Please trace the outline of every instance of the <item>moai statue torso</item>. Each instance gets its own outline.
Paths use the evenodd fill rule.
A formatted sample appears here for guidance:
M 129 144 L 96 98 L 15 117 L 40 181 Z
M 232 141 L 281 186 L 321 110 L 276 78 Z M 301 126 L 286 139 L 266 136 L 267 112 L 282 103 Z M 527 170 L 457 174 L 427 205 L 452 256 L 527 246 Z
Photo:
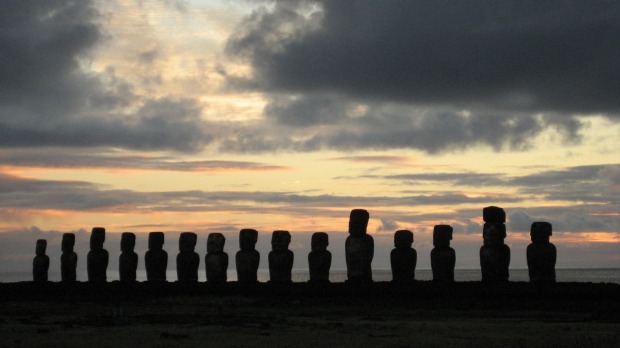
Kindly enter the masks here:
M 135 234 L 128 232 L 124 232 L 121 236 L 121 253 L 119 257 L 119 267 L 120 281 L 128 282 L 136 281 L 136 271 L 138 263 L 138 255 L 134 252 L 135 244 Z
M 351 211 L 349 223 L 349 232 L 350 236 L 346 238 L 345 247 L 345 253 L 347 268 L 347 282 L 372 282 L 372 272 L 371 265 L 374 254 L 374 241 L 372 237 L 366 234 L 369 217 L 369 213 L 365 210 L 361 209 L 355 209 Z
M 36 241 L 36 255 L 33 260 L 33 281 L 48 281 L 49 260 L 49 256 L 46 255 L 46 251 L 47 241 L 44 239 L 40 239 Z
M 454 282 L 454 271 L 456 259 L 455 250 L 450 247 L 450 241 L 452 237 L 453 230 L 451 226 L 447 225 L 435 225 L 433 233 L 433 243 L 434 247 L 431 252 L 431 264 L 433 276 L 433 281 L 444 282 Z
M 199 255 L 194 251 L 197 241 L 197 235 L 192 232 L 184 232 L 180 234 L 179 243 L 179 249 L 180 251 L 176 258 L 177 276 L 178 281 L 183 282 L 198 282 Z
M 64 233 L 62 239 L 61 250 L 62 248 L 61 263 L 61 280 L 64 282 L 69 282 L 76 281 L 76 270 L 78 258 L 77 254 L 74 251 L 75 239 L 75 235 L 72 233 Z
M 482 281 L 499 282 L 508 281 L 509 276 L 510 248 L 503 243 L 506 237 L 505 212 L 500 208 L 491 206 L 483 209 L 483 216 L 485 223 L 483 229 L 484 244 L 480 250 L 480 257 L 482 277 Z
M 327 233 L 321 232 L 317 232 L 312 235 L 311 244 L 312 250 L 308 256 L 310 279 L 309 281 L 313 283 L 329 283 L 329 274 L 332 258 L 331 252 L 326 249 L 329 244 L 329 238 Z
M 273 231 L 271 243 L 272 245 L 272 251 L 269 253 L 268 258 L 270 278 L 270 282 L 277 283 L 290 283 L 292 280 L 292 270 L 294 259 L 294 255 L 292 251 L 288 249 L 292 237 L 288 231 Z
M 225 283 L 227 280 L 227 272 L 229 260 L 228 254 L 223 251 L 225 243 L 225 237 L 220 233 L 209 233 L 207 241 L 207 253 L 205 257 L 206 278 L 208 283 Z
M 164 239 L 164 232 L 149 232 L 148 246 L 149 250 L 145 254 L 145 266 L 148 281 L 166 281 L 166 272 L 168 260 L 168 253 L 163 249 Z
M 251 229 L 241 229 L 239 236 L 240 249 L 236 255 L 236 266 L 238 281 L 240 283 L 246 284 L 257 283 L 257 272 L 260 260 L 260 254 L 255 248 L 258 236 L 258 231 Z
M 552 233 L 552 225 L 547 222 L 534 222 L 531 226 L 531 238 L 532 244 L 528 245 L 527 250 L 527 260 L 530 282 L 555 282 L 556 278 L 555 273 L 555 267 L 557 256 L 556 248 L 549 240 Z
M 395 248 L 391 251 L 390 258 L 393 280 L 394 283 L 410 283 L 414 281 L 415 277 L 415 270 L 417 262 L 417 251 L 411 247 L 414 240 L 414 237 L 412 232 L 408 230 L 400 230 L 394 233 L 394 242 Z
M 109 258 L 108 252 L 103 247 L 105 240 L 105 229 L 100 227 L 96 227 L 92 229 L 90 240 L 90 250 L 87 256 L 87 264 L 88 282 L 105 282 L 107 278 L 106 274 Z

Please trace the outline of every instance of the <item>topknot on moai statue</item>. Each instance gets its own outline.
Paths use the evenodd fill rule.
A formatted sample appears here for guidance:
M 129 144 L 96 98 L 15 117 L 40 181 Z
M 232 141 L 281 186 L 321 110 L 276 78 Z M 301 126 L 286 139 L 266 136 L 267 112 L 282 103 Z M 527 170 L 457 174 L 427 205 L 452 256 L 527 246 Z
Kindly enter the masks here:
M 260 260 L 260 253 L 255 248 L 258 237 L 258 232 L 253 229 L 242 229 L 239 234 L 239 239 L 240 249 L 236 254 L 236 267 L 238 282 L 244 284 L 248 284 L 257 283 L 257 272 Z
M 555 246 L 549 241 L 552 234 L 552 225 L 547 222 L 534 222 L 531 226 L 531 232 L 530 232 L 532 244 L 528 245 L 527 250 L 527 260 L 530 282 L 555 282 L 556 278 L 555 273 L 555 267 L 557 256 L 557 251 Z
M 431 252 L 431 264 L 433 276 L 433 281 L 444 282 L 454 282 L 454 271 L 456 259 L 455 250 L 450 247 L 450 240 L 452 240 L 453 228 L 449 225 L 435 225 L 433 233 L 433 243 L 434 247 Z
M 317 232 L 312 235 L 311 242 L 311 251 L 308 256 L 310 279 L 310 283 L 329 283 L 329 275 L 332 258 L 331 252 L 326 249 L 329 244 L 329 238 L 327 233 L 321 232 Z
M 88 280 L 91 282 L 106 282 L 107 278 L 106 274 L 109 258 L 108 252 L 103 247 L 105 240 L 105 228 L 99 227 L 92 228 L 90 239 L 90 250 L 87 256 L 87 266 Z
M 366 234 L 369 217 L 368 211 L 361 209 L 355 209 L 350 212 L 349 229 L 349 237 L 347 237 L 345 244 L 345 253 L 347 268 L 347 282 L 362 283 L 372 282 L 372 272 L 371 265 L 374 254 L 374 240 L 371 236 Z
M 120 281 L 127 282 L 131 282 L 136 281 L 136 273 L 138 262 L 138 255 L 134 251 L 135 246 L 136 238 L 135 234 L 129 232 L 125 232 L 121 234 L 121 253 L 119 257 L 119 267 Z
M 40 282 L 48 280 L 49 258 L 46 254 L 47 241 L 44 239 L 40 239 L 36 241 L 36 246 L 35 251 L 36 255 L 33 260 L 33 280 Z
M 148 239 L 148 250 L 145 254 L 145 265 L 147 277 L 147 281 L 166 281 L 166 272 L 168 260 L 168 253 L 163 249 L 164 239 L 164 232 L 150 232 Z
M 228 254 L 223 251 L 225 243 L 225 238 L 223 234 L 219 233 L 209 233 L 207 241 L 207 253 L 205 257 L 206 278 L 208 283 L 225 283 L 227 280 L 227 271 L 229 260 Z
M 270 279 L 270 283 L 288 283 L 292 282 L 292 270 L 294 259 L 294 253 L 288 249 L 291 241 L 291 234 L 287 231 L 274 231 L 271 238 L 272 250 L 268 256 Z
M 483 209 L 483 217 L 485 221 L 483 232 L 484 245 L 480 248 L 480 258 L 482 277 L 483 281 L 497 282 L 508 281 L 509 275 L 508 269 L 510 261 L 510 248 L 504 242 L 506 235 L 506 227 L 504 223 L 506 215 L 503 209 L 498 207 L 491 206 Z
M 417 262 L 417 251 L 411 247 L 414 241 L 414 236 L 412 232 L 408 230 L 400 230 L 395 232 L 394 237 L 394 243 L 395 247 L 390 254 L 390 260 L 393 278 L 393 283 L 412 283 L 415 279 L 415 270 Z
M 177 276 L 178 281 L 183 282 L 197 282 L 198 278 L 199 256 L 195 251 L 195 247 L 197 242 L 197 235 L 192 232 L 184 232 L 180 234 L 179 241 L 179 249 L 180 251 L 176 258 Z
M 77 254 L 74 251 L 75 239 L 75 235 L 72 233 L 64 233 L 62 239 L 61 248 L 62 252 L 61 259 L 61 280 L 64 282 L 71 282 L 76 281 L 76 270 L 78 258 Z

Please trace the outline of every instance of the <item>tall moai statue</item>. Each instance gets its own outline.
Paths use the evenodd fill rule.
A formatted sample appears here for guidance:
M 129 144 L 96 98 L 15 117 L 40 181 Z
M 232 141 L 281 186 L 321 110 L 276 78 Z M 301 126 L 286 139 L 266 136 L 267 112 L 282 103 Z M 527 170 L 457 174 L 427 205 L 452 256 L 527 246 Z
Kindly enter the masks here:
M 99 227 L 92 228 L 90 239 L 90 250 L 87 256 L 87 264 L 88 282 L 106 282 L 107 278 L 106 274 L 109 258 L 108 252 L 103 247 L 105 240 L 105 228 Z
M 372 282 L 372 272 L 371 265 L 374 254 L 374 240 L 371 236 L 366 234 L 369 217 L 368 211 L 361 209 L 355 209 L 350 212 L 349 229 L 349 237 L 347 237 L 345 244 L 345 255 L 347 267 L 347 282 L 354 282 L 359 283 Z
M 292 283 L 292 270 L 294 259 L 294 253 L 288 249 L 291 241 L 291 234 L 287 231 L 274 231 L 271 238 L 272 250 L 268 256 L 270 278 L 270 282 L 275 283 Z
M 454 282 L 454 273 L 456 258 L 455 250 L 450 247 L 450 241 L 452 238 L 453 230 L 451 226 L 447 225 L 435 225 L 433 233 L 433 243 L 434 247 L 431 252 L 431 264 L 433 276 L 433 281 L 440 282 Z
M 75 234 L 71 233 L 64 233 L 62 238 L 61 251 L 62 249 L 61 262 L 61 280 L 64 282 L 72 282 L 76 281 L 76 272 L 78 257 L 74 251 L 75 239 Z
M 47 241 L 44 239 L 40 239 L 36 241 L 36 247 L 35 251 L 36 255 L 33 260 L 33 281 L 39 282 L 43 282 L 48 280 L 49 258 L 46 254 Z
M 164 232 L 149 232 L 148 245 L 149 250 L 145 254 L 145 265 L 147 277 L 147 281 L 166 281 L 166 272 L 168 260 L 168 253 L 163 249 L 164 239 Z
M 395 232 L 394 237 L 394 242 L 395 248 L 391 251 L 390 258 L 393 280 L 394 283 L 412 283 L 415 279 L 415 270 L 417 262 L 417 251 L 411 247 L 414 241 L 414 236 L 412 232 L 408 230 L 400 230 Z
M 198 282 L 198 271 L 200 260 L 199 255 L 195 252 L 195 248 L 197 241 L 197 235 L 192 232 L 184 232 L 180 234 L 179 241 L 179 249 L 180 251 L 176 258 L 177 276 L 178 281 L 183 282 Z
M 138 255 L 134 252 L 136 237 L 134 233 L 124 232 L 121 236 L 121 253 L 119 257 L 119 267 L 120 281 L 127 282 L 131 282 L 136 281 L 136 273 L 138 262 Z
M 207 253 L 205 257 L 206 278 L 207 282 L 217 284 L 227 282 L 227 272 L 229 261 L 228 254 L 223 251 L 225 243 L 225 238 L 223 234 L 219 233 L 209 233 L 207 241 Z
M 527 260 L 530 282 L 556 282 L 555 267 L 557 256 L 556 247 L 549 241 L 552 234 L 552 225 L 547 222 L 534 222 L 531 226 L 531 230 L 530 234 L 532 243 L 527 248 Z
M 327 233 L 323 232 L 317 232 L 312 235 L 311 242 L 311 251 L 308 255 L 308 260 L 310 277 L 309 281 L 312 283 L 329 283 L 329 275 L 332 258 L 332 254 L 326 249 L 329 244 L 329 237 Z
M 484 244 L 480 250 L 480 258 L 482 277 L 482 281 L 495 282 L 499 282 L 508 281 L 509 276 L 510 248 L 503 243 L 506 236 L 506 228 L 505 223 L 506 219 L 506 215 L 503 209 L 495 206 L 491 206 L 483 209 L 483 219 L 485 223 L 483 229 L 483 234 Z
M 257 283 L 257 272 L 260 260 L 260 253 L 255 248 L 258 236 L 258 232 L 253 229 L 241 229 L 239 236 L 240 249 L 236 254 L 236 267 L 238 282 L 244 284 L 248 284 Z

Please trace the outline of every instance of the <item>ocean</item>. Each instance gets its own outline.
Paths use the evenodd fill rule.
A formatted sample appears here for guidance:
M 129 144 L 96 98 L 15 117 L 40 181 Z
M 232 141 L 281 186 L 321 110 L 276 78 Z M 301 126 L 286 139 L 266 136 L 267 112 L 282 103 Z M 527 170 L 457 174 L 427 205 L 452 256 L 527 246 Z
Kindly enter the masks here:
M 620 268 L 598 268 L 594 269 L 556 269 L 556 281 L 561 282 L 620 283 Z M 0 283 L 6 283 L 28 281 L 32 281 L 32 274 L 28 272 L 0 272 Z M 478 269 L 457 269 L 455 272 L 455 281 L 481 281 L 481 271 Z M 518 282 L 529 282 L 528 269 L 510 269 L 510 276 L 508 280 Z M 373 281 L 391 281 L 392 275 L 390 270 L 373 270 Z M 346 270 L 340 269 L 336 269 L 330 271 L 330 280 L 333 282 L 344 282 L 346 279 Z M 308 270 L 293 270 L 293 282 L 306 282 L 309 278 Z M 432 271 L 429 269 L 418 269 L 415 274 L 416 280 L 432 280 Z M 259 269 L 258 276 L 260 282 L 267 282 L 269 279 L 269 271 L 264 269 Z M 119 280 L 119 275 L 118 271 L 108 270 L 107 275 L 109 281 Z M 146 272 L 143 270 L 137 270 L 137 281 L 146 281 Z M 60 273 L 49 272 L 49 281 L 60 281 Z M 176 281 L 176 271 L 167 271 L 167 281 Z M 228 281 L 236 281 L 236 272 L 233 270 L 228 270 Z M 86 272 L 78 272 L 77 281 L 87 281 L 87 276 Z M 199 269 L 199 282 L 207 281 L 204 269 Z

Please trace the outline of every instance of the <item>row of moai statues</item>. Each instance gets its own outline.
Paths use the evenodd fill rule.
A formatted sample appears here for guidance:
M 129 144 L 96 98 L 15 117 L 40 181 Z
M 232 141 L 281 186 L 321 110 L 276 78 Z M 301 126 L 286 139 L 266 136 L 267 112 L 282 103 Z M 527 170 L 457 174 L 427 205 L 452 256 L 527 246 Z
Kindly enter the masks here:
M 503 243 L 506 237 L 505 212 L 500 208 L 491 206 L 483 209 L 483 245 L 480 250 L 482 281 L 491 282 L 507 281 L 509 276 L 510 248 Z M 372 283 L 371 263 L 374 255 L 374 239 L 366 233 L 370 214 L 365 209 L 353 209 L 350 214 L 349 225 L 349 236 L 344 244 L 347 269 L 347 283 Z M 531 229 L 531 243 L 527 249 L 527 258 L 530 280 L 534 282 L 554 282 L 555 276 L 556 248 L 549 241 L 552 231 L 551 223 L 543 222 L 534 222 Z M 433 280 L 440 282 L 454 282 L 454 271 L 456 260 L 455 250 L 450 247 L 453 231 L 450 225 L 435 225 L 433 233 L 433 248 L 430 255 Z M 415 237 L 410 230 L 399 230 L 394 233 L 394 248 L 391 252 L 390 260 L 394 283 L 405 284 L 414 282 L 417 260 L 417 252 L 412 246 Z M 270 283 L 291 283 L 294 254 L 289 248 L 292 235 L 287 231 L 274 231 L 271 238 L 272 250 L 268 256 Z M 258 231 L 251 229 L 241 229 L 239 236 L 240 249 L 235 257 L 238 282 L 246 284 L 258 283 L 257 274 L 261 255 L 255 248 L 258 238 Z M 310 283 L 328 283 L 332 257 L 328 250 L 329 240 L 327 233 L 317 232 L 312 235 L 311 251 L 308 255 Z M 228 254 L 224 252 L 225 238 L 221 233 L 212 233 L 208 235 L 205 262 L 207 282 L 222 283 L 227 282 Z M 185 231 L 179 237 L 179 253 L 176 260 L 178 280 L 182 282 L 194 282 L 198 281 L 199 255 L 194 251 L 197 241 L 197 234 Z M 164 232 L 150 232 L 148 242 L 148 250 L 145 254 L 145 266 L 148 281 L 166 281 L 168 255 L 164 248 Z M 90 251 L 87 256 L 87 266 L 88 280 L 92 282 L 105 282 L 109 256 L 103 246 L 105 239 L 105 228 L 97 227 L 92 230 L 90 241 Z M 120 281 L 135 281 L 139 256 L 134 252 L 135 234 L 126 232 L 121 234 L 121 254 L 119 258 Z M 73 251 L 75 235 L 67 232 L 62 238 L 61 281 L 76 281 L 77 254 Z M 33 262 L 33 280 L 46 282 L 50 259 L 45 253 L 47 241 L 38 239 L 36 247 L 36 256 Z

